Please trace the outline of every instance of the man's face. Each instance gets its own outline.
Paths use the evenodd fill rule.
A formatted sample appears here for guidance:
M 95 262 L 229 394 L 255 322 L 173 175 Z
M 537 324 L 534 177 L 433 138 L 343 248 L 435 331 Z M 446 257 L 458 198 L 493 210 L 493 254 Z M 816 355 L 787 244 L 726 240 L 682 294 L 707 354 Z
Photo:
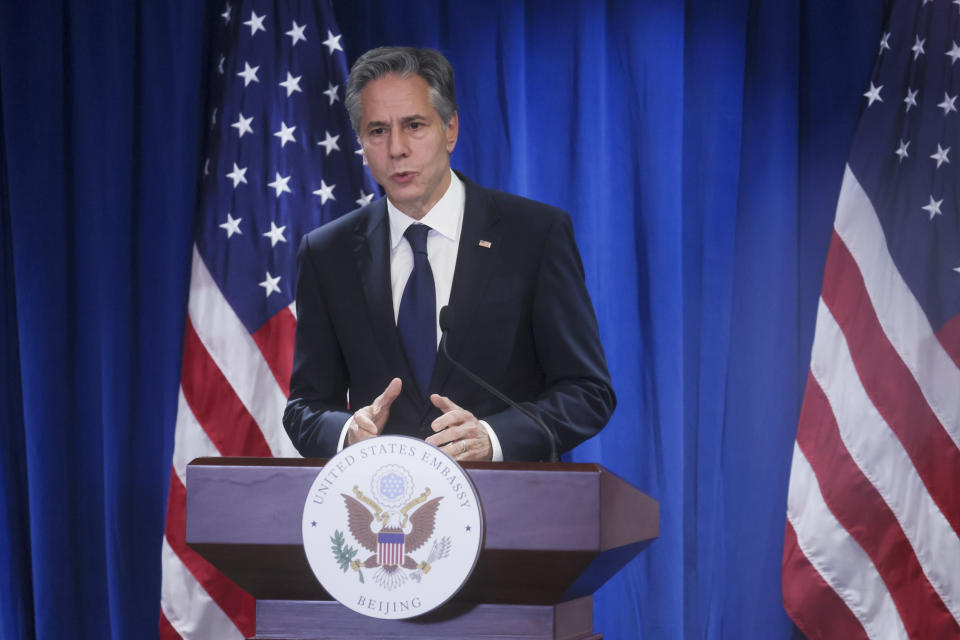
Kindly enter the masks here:
M 440 116 L 430 101 L 427 82 L 418 75 L 403 77 L 393 73 L 367 83 L 361 94 L 360 139 L 366 159 L 373 177 L 385 190 L 388 197 L 397 208 L 412 218 L 421 219 L 444 194 L 450 183 L 449 157 L 456 143 L 458 132 L 458 119 L 455 113 L 448 126 L 444 126 Z

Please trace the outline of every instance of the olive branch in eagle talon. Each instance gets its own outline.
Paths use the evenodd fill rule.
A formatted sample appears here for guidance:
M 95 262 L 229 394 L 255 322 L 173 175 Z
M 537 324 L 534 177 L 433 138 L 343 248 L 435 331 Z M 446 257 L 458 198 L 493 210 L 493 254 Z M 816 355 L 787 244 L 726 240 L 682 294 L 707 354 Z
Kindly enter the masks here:
M 333 544 L 331 548 L 333 551 L 335 559 L 343 572 L 345 572 L 352 567 L 352 561 L 357 554 L 357 550 L 350 546 L 345 546 L 345 537 L 341 531 L 335 530 L 334 534 L 330 539 Z M 358 567 L 356 567 L 361 584 L 365 582 L 363 576 Z

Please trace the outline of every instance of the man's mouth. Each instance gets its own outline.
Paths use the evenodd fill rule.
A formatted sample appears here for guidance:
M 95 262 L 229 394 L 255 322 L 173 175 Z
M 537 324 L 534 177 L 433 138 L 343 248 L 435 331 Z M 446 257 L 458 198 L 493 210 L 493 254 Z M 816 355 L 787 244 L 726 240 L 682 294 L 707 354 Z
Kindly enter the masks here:
M 403 171 L 401 172 L 396 172 L 390 176 L 392 180 L 397 183 L 404 184 L 412 181 L 417 174 L 411 171 Z

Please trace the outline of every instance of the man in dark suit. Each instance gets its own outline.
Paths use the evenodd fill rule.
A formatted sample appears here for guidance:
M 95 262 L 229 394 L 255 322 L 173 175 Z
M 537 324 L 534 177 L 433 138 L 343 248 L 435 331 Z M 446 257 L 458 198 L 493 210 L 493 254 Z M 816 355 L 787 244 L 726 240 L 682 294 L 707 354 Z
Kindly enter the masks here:
M 345 101 L 372 174 L 387 196 L 307 234 L 301 246 L 297 300 L 298 318 L 290 398 L 282 421 L 295 446 L 305 456 L 332 456 L 339 448 L 384 433 L 422 437 L 459 460 L 541 460 L 549 456 L 550 438 L 535 421 L 503 403 L 455 369 L 437 351 L 439 309 L 448 304 L 454 319 L 448 335 L 450 354 L 536 415 L 551 430 L 562 453 L 598 432 L 609 419 L 616 403 L 569 216 L 557 208 L 479 186 L 449 168 L 449 160 L 459 132 L 452 69 L 440 53 L 428 49 L 382 48 L 365 53 L 352 67 Z

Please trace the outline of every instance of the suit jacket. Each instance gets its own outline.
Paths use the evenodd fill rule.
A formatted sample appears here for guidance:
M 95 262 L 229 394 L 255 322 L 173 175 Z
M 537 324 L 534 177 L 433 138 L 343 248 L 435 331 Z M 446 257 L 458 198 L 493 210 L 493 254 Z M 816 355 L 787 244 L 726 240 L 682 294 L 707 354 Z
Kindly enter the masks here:
M 451 355 L 542 419 L 556 435 L 561 453 L 597 433 L 607 423 L 616 403 L 569 215 L 554 207 L 479 186 L 460 175 L 465 185 L 465 210 L 450 300 L 454 323 L 447 337 Z M 433 433 L 428 425 L 441 413 L 419 393 L 402 347 L 394 318 L 390 276 L 389 225 L 385 199 L 381 199 L 306 234 L 300 248 L 297 293 L 298 316 L 290 397 L 282 420 L 292 441 L 303 456 L 332 457 L 350 412 L 371 403 L 395 376 L 403 380 L 401 395 L 393 402 L 384 433 L 427 437 Z M 428 391 L 444 395 L 489 423 L 499 439 L 505 460 L 541 460 L 550 455 L 547 437 L 533 421 L 499 401 L 452 367 L 439 352 Z

